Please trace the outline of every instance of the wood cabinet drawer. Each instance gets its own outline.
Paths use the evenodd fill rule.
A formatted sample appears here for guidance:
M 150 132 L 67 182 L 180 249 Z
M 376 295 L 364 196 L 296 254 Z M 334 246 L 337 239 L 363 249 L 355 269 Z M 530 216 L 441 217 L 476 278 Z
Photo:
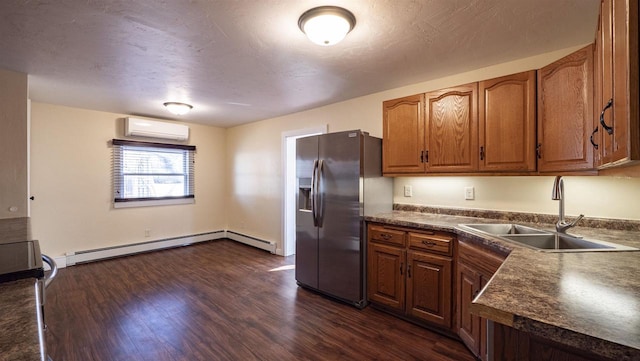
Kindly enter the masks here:
M 448 233 L 433 231 L 429 231 L 422 233 L 409 232 L 409 247 L 413 249 L 417 249 L 443 255 L 452 256 L 453 252 L 453 236 Z
M 374 225 L 370 225 L 368 231 L 368 237 L 371 242 L 375 242 L 396 245 L 401 247 L 405 247 L 405 238 L 406 232 Z

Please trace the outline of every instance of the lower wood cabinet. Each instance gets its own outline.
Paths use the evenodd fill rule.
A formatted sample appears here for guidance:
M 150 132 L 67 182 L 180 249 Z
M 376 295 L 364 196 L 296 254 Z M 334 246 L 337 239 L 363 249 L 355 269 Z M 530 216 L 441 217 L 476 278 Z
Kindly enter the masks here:
M 377 224 L 368 224 L 368 299 L 372 304 L 382 306 L 386 309 L 418 321 L 450 330 L 452 326 L 452 284 L 454 235 L 446 232 L 430 231 L 394 227 Z
M 489 280 L 501 265 L 505 257 L 465 242 L 463 239 L 458 239 L 458 253 L 456 279 L 457 333 L 465 345 L 478 357 L 483 360 L 487 360 L 487 320 L 469 312 L 469 306 L 481 290 L 485 287 Z
M 405 297 L 405 287 L 404 274 L 406 251 L 397 247 L 382 245 L 370 242 L 368 246 L 368 295 L 369 301 L 384 305 L 400 311 L 404 311 Z
M 494 355 L 493 359 L 503 361 L 613 361 L 600 355 L 595 355 L 590 353 L 545 339 L 537 337 L 501 324 L 494 323 L 493 330 L 492 354 Z
M 422 252 L 408 251 L 407 259 L 406 313 L 413 317 L 449 328 L 451 324 L 451 283 L 452 263 L 451 259 Z

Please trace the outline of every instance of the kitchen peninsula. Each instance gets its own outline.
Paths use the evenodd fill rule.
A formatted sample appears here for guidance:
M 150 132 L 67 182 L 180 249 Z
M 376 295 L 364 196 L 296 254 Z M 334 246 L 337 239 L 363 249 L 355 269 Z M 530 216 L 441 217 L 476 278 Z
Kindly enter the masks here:
M 524 348 L 516 349 L 514 334 L 523 339 L 527 336 L 528 345 L 541 344 L 563 347 L 561 351 L 570 356 L 575 350 L 583 360 L 599 359 L 640 360 L 640 280 L 630 276 L 640 274 L 640 251 L 614 252 L 540 252 L 494 237 L 468 232 L 457 226 L 466 223 L 480 223 L 529 222 L 537 227 L 552 228 L 550 224 L 537 223 L 541 219 L 547 220 L 547 216 L 494 212 L 483 214 L 472 211 L 460 211 L 467 216 L 414 212 L 396 210 L 390 213 L 367 217 L 367 222 L 423 230 L 452 232 L 465 241 L 501 253 L 508 252 L 509 256 L 469 307 L 471 312 L 493 322 L 497 331 L 492 341 L 489 337 L 488 359 L 523 359 L 532 359 Z M 570 233 L 632 247 L 640 248 L 640 223 L 631 221 L 614 223 L 617 230 L 598 228 L 577 227 Z M 603 226 L 596 221 L 585 220 L 589 225 Z M 498 219 L 478 218 L 474 216 L 502 217 Z M 412 209 L 397 205 L 394 209 Z M 508 341 L 502 337 L 511 337 Z

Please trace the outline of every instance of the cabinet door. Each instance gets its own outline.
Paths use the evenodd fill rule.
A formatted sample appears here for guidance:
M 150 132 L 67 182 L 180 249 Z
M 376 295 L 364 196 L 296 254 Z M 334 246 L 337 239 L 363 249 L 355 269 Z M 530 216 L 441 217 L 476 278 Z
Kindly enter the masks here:
M 599 148 L 602 165 L 607 166 L 627 163 L 628 161 L 640 159 L 640 132 L 638 81 L 638 1 L 623 1 L 603 0 L 601 4 L 600 27 L 599 39 L 602 50 L 601 58 L 604 66 L 600 67 L 602 82 L 602 93 L 596 98 L 597 106 L 597 117 L 601 114 L 605 124 L 610 127 L 611 133 L 606 132 L 600 123 L 601 144 Z M 605 110 L 609 100 L 612 106 Z
M 593 169 L 593 148 L 589 140 L 591 135 L 593 122 L 593 49 L 590 45 L 547 66 L 538 71 L 538 155 L 538 168 L 540 172 L 576 171 Z
M 424 95 L 420 94 L 383 102 L 383 174 L 404 173 L 423 173 L 425 168 L 423 161 L 424 149 Z
M 429 322 L 450 328 L 451 326 L 451 282 L 452 262 L 450 258 L 441 257 L 421 252 L 409 251 L 407 255 L 407 268 L 406 272 L 407 282 L 407 313 L 412 316 Z
M 481 333 L 480 317 L 470 313 L 469 308 L 472 301 L 480 290 L 480 274 L 470 267 L 463 263 L 457 263 L 457 316 L 458 334 L 463 342 L 472 352 L 475 356 L 480 356 L 480 331 Z
M 536 105 L 536 71 L 530 71 L 479 82 L 479 133 L 480 155 L 479 170 L 484 171 L 536 171 L 535 149 L 536 131 L 535 123 Z
M 406 265 L 404 264 L 406 251 L 402 249 L 373 243 L 369 243 L 368 258 L 368 297 L 370 301 L 379 303 L 398 310 L 403 311 L 405 300 L 405 289 L 404 274 Z
M 425 159 L 427 172 L 472 172 L 478 169 L 479 150 L 478 145 L 477 91 L 477 83 L 465 85 L 425 94 L 426 116 L 426 142 Z

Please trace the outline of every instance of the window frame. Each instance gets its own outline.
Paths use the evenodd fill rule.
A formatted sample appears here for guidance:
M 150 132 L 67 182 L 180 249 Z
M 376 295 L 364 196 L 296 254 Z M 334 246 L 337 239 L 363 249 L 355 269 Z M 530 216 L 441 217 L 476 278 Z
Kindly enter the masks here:
M 194 167 L 196 146 L 190 145 L 163 143 L 138 141 L 118 139 L 112 139 L 112 199 L 114 208 L 122 208 L 181 204 L 188 204 L 195 203 L 195 172 Z M 124 158 L 123 156 L 125 148 L 137 148 L 148 151 L 155 149 L 159 151 L 169 149 L 181 151 L 186 151 L 184 163 L 184 168 L 182 173 L 161 174 L 153 173 L 149 173 L 150 176 L 158 175 L 179 176 L 185 177 L 184 187 L 186 195 L 178 196 L 145 197 L 125 198 L 119 195 L 123 193 L 125 184 L 124 177 L 128 174 L 124 172 Z

